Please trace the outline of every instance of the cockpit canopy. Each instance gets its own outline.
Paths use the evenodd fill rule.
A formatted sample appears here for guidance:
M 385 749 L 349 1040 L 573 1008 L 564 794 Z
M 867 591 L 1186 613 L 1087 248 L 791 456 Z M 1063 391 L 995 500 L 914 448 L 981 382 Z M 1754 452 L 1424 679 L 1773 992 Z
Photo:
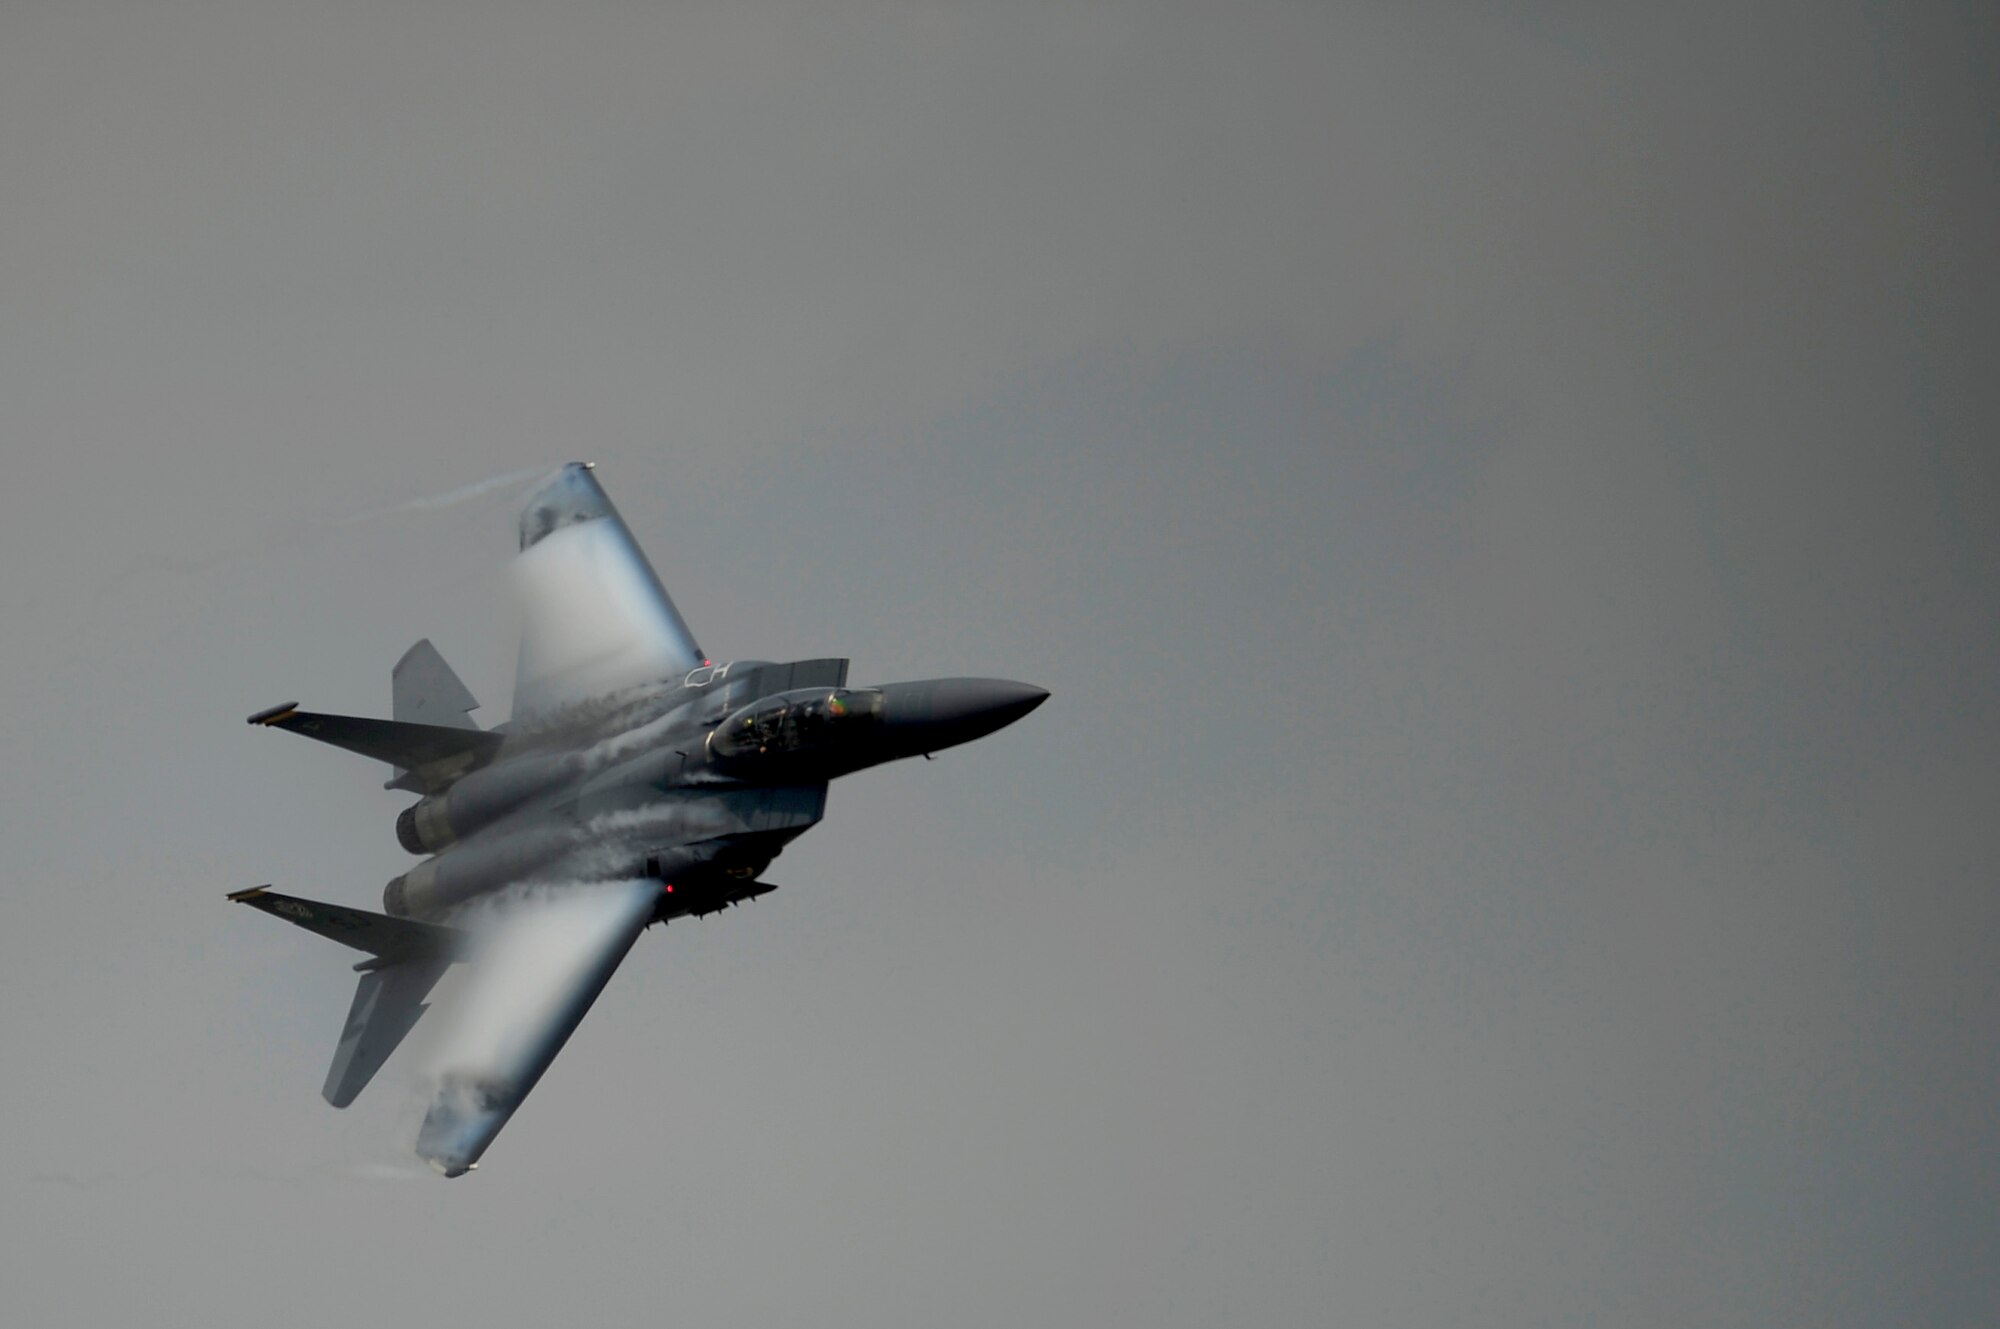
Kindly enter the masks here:
M 730 715 L 710 734 L 709 749 L 718 760 L 731 761 L 779 753 L 803 753 L 818 749 L 881 715 L 884 697 L 879 690 L 814 688 L 790 691 L 763 698 Z

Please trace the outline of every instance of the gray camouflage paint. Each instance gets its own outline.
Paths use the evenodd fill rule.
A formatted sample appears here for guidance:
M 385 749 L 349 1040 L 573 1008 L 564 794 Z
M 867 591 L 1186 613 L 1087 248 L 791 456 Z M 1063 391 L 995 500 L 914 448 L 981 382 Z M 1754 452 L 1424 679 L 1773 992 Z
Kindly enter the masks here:
M 570 463 L 540 487 L 522 510 L 519 578 L 528 590 L 515 696 L 533 699 L 498 738 L 470 726 L 471 694 L 427 640 L 411 648 L 392 672 L 394 724 L 301 712 L 291 703 L 252 714 L 250 724 L 285 729 L 396 763 L 390 786 L 425 791 L 394 826 L 404 849 L 434 855 L 387 884 L 381 917 L 252 889 L 230 898 L 370 952 L 323 1090 L 333 1106 L 346 1108 L 415 1026 L 445 965 L 462 959 L 499 975 L 476 974 L 462 1000 L 466 1020 L 496 1023 L 506 1050 L 475 1071 L 448 1064 L 418 1136 L 418 1154 L 449 1178 L 469 1172 L 558 1054 L 641 930 L 653 923 L 716 912 L 774 889 L 759 877 L 784 847 L 822 819 L 828 781 L 881 763 L 953 747 L 1011 724 L 1047 699 L 1045 690 L 998 679 L 940 679 L 846 689 L 846 661 L 714 663 L 703 658 L 652 569 L 588 466 Z M 585 935 L 553 970 L 539 951 L 580 927 Z M 580 651 L 549 624 L 554 615 L 562 628 L 608 648 Z M 498 929 L 500 942 L 462 942 L 461 930 Z M 404 920 L 433 925 L 434 942 Z

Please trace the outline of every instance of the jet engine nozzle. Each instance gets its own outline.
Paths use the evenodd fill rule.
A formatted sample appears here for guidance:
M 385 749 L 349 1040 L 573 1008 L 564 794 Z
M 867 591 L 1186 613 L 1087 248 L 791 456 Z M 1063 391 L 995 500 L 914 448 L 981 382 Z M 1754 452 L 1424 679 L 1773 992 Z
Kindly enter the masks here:
M 449 821 L 443 814 L 443 798 L 426 798 L 402 810 L 398 817 L 395 829 L 399 844 L 410 854 L 425 855 L 441 851 L 457 840 Z
M 443 792 L 431 794 L 400 813 L 396 825 L 397 840 L 409 853 L 422 855 L 442 852 L 464 837 L 509 814 L 580 770 L 583 760 L 575 754 L 542 753 L 501 761 L 467 774 Z

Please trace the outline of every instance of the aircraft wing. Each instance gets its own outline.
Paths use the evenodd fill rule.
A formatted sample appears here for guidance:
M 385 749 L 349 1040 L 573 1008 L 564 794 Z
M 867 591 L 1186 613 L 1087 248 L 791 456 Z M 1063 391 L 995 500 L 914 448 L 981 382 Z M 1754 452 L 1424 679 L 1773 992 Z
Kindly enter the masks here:
M 586 465 L 570 464 L 559 471 L 529 500 L 520 517 L 520 551 L 514 575 L 523 620 L 513 708 L 515 722 L 599 699 L 630 688 L 681 677 L 704 662 L 703 654 L 621 517 Z
M 458 996 L 441 1039 L 439 1086 L 419 1132 L 417 1153 L 449 1178 L 470 1170 L 558 1054 L 654 912 L 662 885 L 652 880 L 567 885 L 541 892 L 497 919 Z

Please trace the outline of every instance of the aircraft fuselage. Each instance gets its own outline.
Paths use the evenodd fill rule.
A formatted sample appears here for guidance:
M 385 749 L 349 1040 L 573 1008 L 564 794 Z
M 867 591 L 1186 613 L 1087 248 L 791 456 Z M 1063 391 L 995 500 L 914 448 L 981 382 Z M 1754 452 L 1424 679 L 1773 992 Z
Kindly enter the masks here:
M 991 733 L 1034 709 L 1048 695 L 1039 688 L 998 679 L 946 678 L 850 689 L 831 682 L 766 692 L 767 685 L 797 680 L 799 672 L 844 678 L 844 661 L 819 661 L 787 666 L 754 663 L 705 665 L 681 682 L 509 738 L 494 760 L 406 810 L 397 823 L 398 838 L 408 851 L 434 855 L 387 885 L 383 903 L 388 914 L 438 921 L 492 892 L 579 881 L 651 878 L 663 882 L 655 920 L 710 912 L 772 889 L 756 878 L 786 844 L 822 819 L 829 780 L 894 759 L 932 753 Z

